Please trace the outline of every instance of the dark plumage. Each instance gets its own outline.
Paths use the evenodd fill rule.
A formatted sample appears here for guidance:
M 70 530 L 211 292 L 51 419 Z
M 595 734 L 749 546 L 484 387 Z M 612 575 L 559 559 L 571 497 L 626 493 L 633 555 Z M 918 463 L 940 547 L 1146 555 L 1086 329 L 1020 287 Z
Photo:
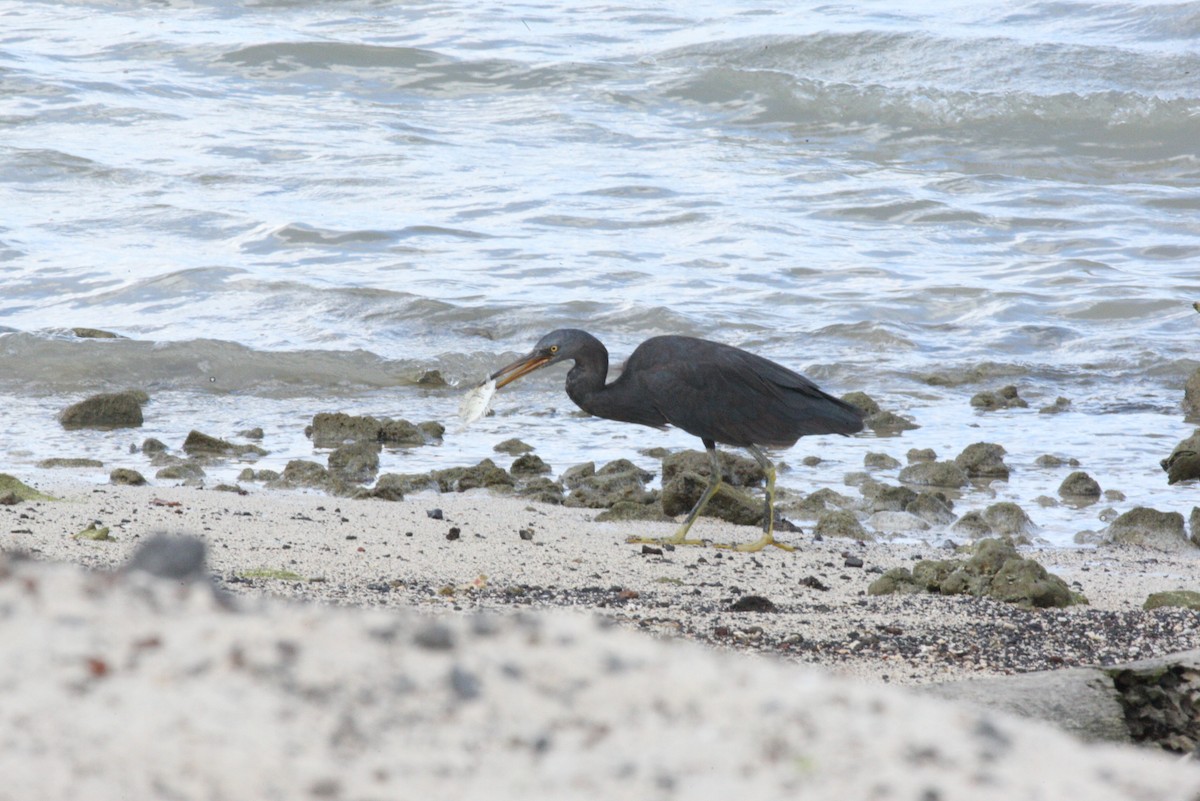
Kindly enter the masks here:
M 686 532 L 720 485 L 721 475 L 714 444 L 718 443 L 745 448 L 760 462 L 768 476 L 766 517 L 763 539 L 742 548 L 755 551 L 775 542 L 773 536 L 773 511 L 774 467 L 758 447 L 788 447 L 807 434 L 851 434 L 862 430 L 862 411 L 824 392 L 805 377 L 774 362 L 735 347 L 684 335 L 651 337 L 636 348 L 617 380 L 606 384 L 609 363 L 607 348 L 591 334 L 577 329 L 561 329 L 542 337 L 529 355 L 493 374 L 499 388 L 530 372 L 561 361 L 575 361 L 566 378 L 566 392 L 580 408 L 598 417 L 662 428 L 671 424 L 702 439 L 713 466 L 711 483 L 676 535 L 667 541 L 675 544 L 688 543 Z

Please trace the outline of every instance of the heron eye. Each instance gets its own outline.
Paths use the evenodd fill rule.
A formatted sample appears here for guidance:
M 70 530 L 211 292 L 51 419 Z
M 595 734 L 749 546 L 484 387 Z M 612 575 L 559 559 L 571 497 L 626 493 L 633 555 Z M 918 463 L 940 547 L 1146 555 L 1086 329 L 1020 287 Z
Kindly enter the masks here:
M 558 350 L 558 346 L 556 345 L 552 345 L 549 349 L 551 353 L 556 353 Z

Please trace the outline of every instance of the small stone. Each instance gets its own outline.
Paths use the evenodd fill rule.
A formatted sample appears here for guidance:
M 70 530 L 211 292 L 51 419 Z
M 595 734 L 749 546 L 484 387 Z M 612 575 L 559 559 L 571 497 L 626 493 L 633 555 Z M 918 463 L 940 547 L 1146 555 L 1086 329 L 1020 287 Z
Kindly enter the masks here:
M 434 508 L 426 510 L 427 517 L 432 518 L 430 519 L 440 520 L 444 519 L 443 512 L 441 508 Z
M 461 529 L 458 527 L 451 527 L 446 535 L 446 540 L 452 541 L 460 539 L 461 533 Z
M 763 596 L 753 595 L 747 595 L 740 598 L 729 606 L 729 612 L 753 612 L 760 613 L 773 612 L 777 611 L 776 605 L 771 601 Z
M 205 559 L 206 547 L 204 541 L 192 536 L 173 536 L 162 534 L 156 534 L 140 545 L 124 567 L 125 572 L 143 571 L 155 576 L 172 579 L 189 579 L 200 578 L 205 575 Z
M 148 456 L 152 456 L 156 454 L 165 453 L 168 449 L 166 445 L 156 438 L 151 437 L 145 439 L 140 448 L 143 454 Z
M 534 531 L 530 529 L 526 528 L 521 528 L 518 532 L 520 539 L 525 541 L 529 541 L 533 540 L 534 536 Z
M 864 564 L 863 558 L 856 556 L 846 556 L 844 562 L 844 566 L 852 568 L 862 568 Z

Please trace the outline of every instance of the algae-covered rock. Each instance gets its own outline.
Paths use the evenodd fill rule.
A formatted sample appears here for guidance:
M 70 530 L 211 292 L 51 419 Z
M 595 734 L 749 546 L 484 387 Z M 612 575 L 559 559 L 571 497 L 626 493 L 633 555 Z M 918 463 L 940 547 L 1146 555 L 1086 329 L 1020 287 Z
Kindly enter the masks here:
M 329 474 L 325 467 L 318 463 L 306 460 L 295 459 L 288 462 L 278 481 L 285 486 L 314 487 L 324 488 L 329 484 Z
M 1194 550 L 1195 545 L 1186 538 L 1183 515 L 1177 512 L 1162 512 L 1146 507 L 1136 507 L 1115 519 L 1104 533 L 1104 542 L 1116 544 L 1134 545 L 1162 551 Z
M 1066 477 L 1060 486 L 1058 491 L 1061 496 L 1072 498 L 1099 498 L 1101 494 L 1100 485 L 1084 471 L 1075 471 Z
M 634 520 L 645 521 L 670 522 L 673 518 L 664 514 L 657 504 L 644 504 L 627 501 L 619 501 L 610 508 L 596 515 L 594 519 L 599 522 Z
M 998 502 L 987 507 L 983 513 L 983 518 L 997 535 L 1018 539 L 1027 538 L 1036 532 L 1037 528 L 1030 518 L 1020 506 L 1011 502 Z
M 921 492 L 905 506 L 905 511 L 921 518 L 934 525 L 947 525 L 955 520 L 951 502 L 939 493 Z
M 900 466 L 900 462 L 893 457 L 885 453 L 879 452 L 868 452 L 864 457 L 864 466 L 871 469 L 893 469 Z
M 1174 590 L 1154 593 L 1149 595 L 1143 605 L 1143 609 L 1148 611 L 1162 607 L 1177 607 L 1195 610 L 1200 610 L 1200 592 L 1188 590 Z
M 339 412 L 333 413 L 322 412 L 315 415 L 311 423 L 306 429 L 306 435 L 312 439 L 314 446 L 322 448 L 335 448 L 341 445 L 354 442 L 378 442 L 397 447 L 416 447 L 441 439 L 445 430 L 440 423 L 430 421 L 414 424 L 405 419 L 376 418 L 372 416 L 355 416 Z
M 114 539 L 111 535 L 109 527 L 103 526 L 94 521 L 84 529 L 74 535 L 73 538 L 77 540 L 104 541 L 111 541 Z
M 852 512 L 845 510 L 839 510 L 824 513 L 818 520 L 814 529 L 814 535 L 822 537 L 838 537 L 847 538 L 859 541 L 874 541 L 875 538 L 862 527 L 857 518 Z
M 1039 409 L 1039 414 L 1056 414 L 1068 411 L 1071 407 L 1071 401 L 1065 397 L 1059 396 L 1054 403 L 1043 407 Z
M 86 458 L 76 458 L 54 457 L 41 460 L 38 464 L 39 468 L 45 469 L 66 468 L 72 469 L 103 468 L 103 462 L 99 460 Z
M 379 470 L 381 445 L 376 442 L 353 442 L 338 447 L 331 452 L 327 461 L 329 472 L 337 476 L 344 481 L 357 484 L 368 483 L 374 479 Z
M 135 470 L 127 468 L 116 468 L 110 472 L 109 479 L 111 483 L 116 485 L 139 486 L 146 484 L 146 480 L 142 474 Z
M 937 460 L 937 455 L 934 449 L 930 448 L 921 449 L 913 448 L 906 452 L 906 457 L 909 464 L 920 462 L 931 462 Z
M 843 395 L 842 400 L 860 409 L 864 414 L 864 426 L 877 433 L 887 435 L 920 428 L 920 426 L 914 422 L 890 411 L 882 409 L 876 401 L 865 393 L 857 391 Z
M 855 502 L 849 497 L 841 494 L 829 488 L 822 488 L 806 496 L 799 501 L 789 501 L 783 504 L 777 504 L 777 508 L 784 509 L 788 514 L 797 518 L 815 520 L 828 511 L 854 508 Z
M 125 338 L 113 332 L 89 327 L 73 327 L 71 330 L 75 337 L 87 339 L 125 339 Z
M 865 497 L 869 497 L 870 503 L 870 511 L 874 512 L 905 511 L 910 503 L 916 499 L 917 493 L 909 487 L 879 483 L 869 487 L 865 486 L 861 489 Z
M 972 539 L 980 539 L 994 535 L 993 528 L 979 511 L 974 510 L 966 513 L 952 524 L 951 531 L 962 536 Z
M 493 450 L 500 453 L 504 453 L 515 457 L 532 452 L 534 447 L 514 437 L 494 445 Z
M 1010 468 L 1003 462 L 1003 457 L 1006 453 L 1005 449 L 998 444 L 985 442 L 978 442 L 970 445 L 955 458 L 954 462 L 965 471 L 969 478 L 997 478 L 1008 480 L 1010 473 Z
M 1185 413 L 1192 415 L 1200 415 L 1200 368 L 1197 368 L 1188 378 L 1185 383 L 1183 405 Z
M 867 591 L 869 595 L 882 595 L 896 593 L 915 593 L 926 592 L 927 588 L 917 583 L 912 574 L 907 568 L 898 567 L 887 570 L 869 585 Z
M 1074 603 L 1074 595 L 1063 580 L 1047 572 L 1043 566 L 1032 560 L 1018 557 L 1007 559 L 991 579 L 988 595 L 997 600 L 1040 608 L 1064 607 Z
M 517 485 L 516 494 L 536 501 L 556 505 L 563 505 L 564 497 L 563 485 L 544 476 L 538 476 L 524 480 Z
M 127 391 L 116 393 L 106 393 L 93 396 L 68 407 L 61 412 L 59 419 L 63 427 L 70 430 L 84 428 L 91 428 L 105 430 L 120 428 L 141 426 L 144 422 L 142 406 L 148 399 L 144 392 L 136 391 Z
M 1060 607 L 1087 601 L 1073 593 L 1062 579 L 1049 573 L 1035 561 L 1021 557 L 1009 541 L 985 538 L 975 545 L 973 554 L 968 560 L 923 560 L 914 566 L 911 573 L 904 569 L 885 582 L 881 579 L 873 582 L 868 592 L 872 594 L 915 591 L 909 587 L 948 595 L 968 594 L 1035 608 Z
M 510 466 L 510 472 L 515 476 L 532 476 L 550 473 L 552 470 L 551 466 L 535 454 L 527 453 L 517 457 Z
M 191 430 L 186 438 L 181 449 L 191 457 L 223 457 L 251 455 L 256 456 L 266 455 L 267 451 L 259 446 L 250 444 L 235 444 L 222 439 L 195 430 Z
M 931 486 L 953 488 L 962 488 L 968 484 L 968 476 L 962 468 L 953 462 L 942 461 L 940 462 L 920 462 L 909 465 L 902 469 L 899 474 L 899 480 L 906 483 L 925 486 Z
M 571 475 L 570 482 L 564 474 L 564 482 L 571 492 L 564 500 L 565 506 L 592 508 L 609 508 L 619 501 L 627 501 L 644 504 L 654 503 L 658 495 L 646 489 L 646 484 L 653 476 L 648 472 L 637 467 L 627 460 L 620 458 L 588 476 L 586 466 L 574 471 L 567 471 Z M 668 514 L 674 513 L 664 507 L 664 512 Z
M 167 480 L 197 480 L 206 476 L 203 467 L 195 460 L 178 460 L 159 469 L 154 476 L 158 479 Z
M 1009 385 L 998 390 L 979 392 L 969 400 L 971 405 L 983 411 L 989 411 L 1012 408 L 1028 408 L 1028 403 L 1020 397 L 1016 387 Z
M 718 460 L 721 466 L 723 480 L 733 486 L 742 487 L 757 486 L 765 481 L 765 474 L 761 466 L 754 460 L 723 451 L 718 451 Z M 705 452 L 693 450 L 667 454 L 662 460 L 662 474 L 664 483 L 669 481 L 679 474 L 689 472 L 707 478 L 711 471 L 710 460 Z
M 40 492 L 25 484 L 15 477 L 8 474 L 0 473 L 0 495 L 11 495 L 20 501 L 54 501 L 59 499 Z
M 430 475 L 436 482 L 440 492 L 464 492 L 471 489 L 484 488 L 512 488 L 515 482 L 512 476 L 489 459 L 483 459 L 478 464 L 468 467 L 456 467 L 432 471 Z
M 1168 476 L 1168 484 L 1174 484 L 1193 479 L 1200 478 L 1200 428 L 1191 435 L 1177 444 L 1170 455 L 1159 463 Z

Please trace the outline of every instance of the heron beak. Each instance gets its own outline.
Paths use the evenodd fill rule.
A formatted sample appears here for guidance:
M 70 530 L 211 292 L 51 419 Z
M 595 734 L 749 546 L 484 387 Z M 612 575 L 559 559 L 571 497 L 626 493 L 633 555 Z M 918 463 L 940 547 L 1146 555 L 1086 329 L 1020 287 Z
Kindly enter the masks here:
M 491 376 L 491 380 L 496 380 L 496 389 L 501 388 L 527 374 L 547 365 L 553 357 L 540 352 L 536 352 L 500 369 Z

